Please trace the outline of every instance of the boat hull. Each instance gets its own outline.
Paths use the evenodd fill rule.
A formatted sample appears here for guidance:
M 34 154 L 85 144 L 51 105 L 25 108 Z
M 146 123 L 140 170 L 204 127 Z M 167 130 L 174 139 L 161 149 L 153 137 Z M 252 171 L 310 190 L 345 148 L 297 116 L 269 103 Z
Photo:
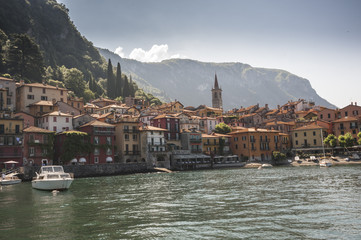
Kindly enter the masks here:
M 22 183 L 20 182 L 23 180 L 19 179 L 15 179 L 13 180 L 0 180 L 0 184 L 3 185 L 10 185 Z
M 321 166 L 319 167 L 331 167 L 332 165 L 333 164 L 326 162 L 327 163 L 322 163 L 322 161 L 319 165 Z
M 68 189 L 73 181 L 73 179 L 58 179 L 54 180 L 33 180 L 32 182 L 32 186 L 34 189 L 43 190 L 64 190 Z

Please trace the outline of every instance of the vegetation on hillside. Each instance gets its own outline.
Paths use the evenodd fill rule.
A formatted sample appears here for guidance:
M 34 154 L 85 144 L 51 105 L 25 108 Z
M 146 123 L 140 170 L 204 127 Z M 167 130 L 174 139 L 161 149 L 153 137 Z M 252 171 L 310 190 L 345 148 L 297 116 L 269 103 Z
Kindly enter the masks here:
M 0 74 L 5 75 L 28 82 L 47 82 L 51 84 L 61 83 L 71 90 L 75 96 L 89 100 L 100 96 L 113 98 L 128 96 L 134 96 L 138 88 L 131 78 L 121 74 L 119 63 L 116 76 L 112 74 L 114 70 L 99 53 L 92 43 L 80 34 L 69 17 L 68 10 L 64 4 L 60 4 L 53 0 L 18 0 L 14 1 L 0 0 Z

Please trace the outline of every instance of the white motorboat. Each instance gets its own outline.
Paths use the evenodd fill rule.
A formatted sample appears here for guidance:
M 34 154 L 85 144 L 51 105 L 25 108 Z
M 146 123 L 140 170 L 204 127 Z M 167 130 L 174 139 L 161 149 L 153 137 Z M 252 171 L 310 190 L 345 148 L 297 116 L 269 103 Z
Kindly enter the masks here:
M 32 181 L 32 187 L 36 189 L 43 190 L 64 190 L 69 188 L 74 179 L 73 178 L 69 173 L 65 173 L 62 166 L 52 165 L 54 166 L 42 166 L 39 173 L 35 173 L 38 175 Z
M 12 173 L 5 175 L 1 177 L 0 181 L 1 185 L 11 185 L 21 183 L 22 180 L 17 176 L 17 173 Z
M 332 165 L 332 163 L 330 161 L 322 160 L 319 164 L 320 167 L 331 167 Z
M 271 164 L 267 163 L 263 164 L 260 166 L 263 168 L 272 168 L 273 166 Z

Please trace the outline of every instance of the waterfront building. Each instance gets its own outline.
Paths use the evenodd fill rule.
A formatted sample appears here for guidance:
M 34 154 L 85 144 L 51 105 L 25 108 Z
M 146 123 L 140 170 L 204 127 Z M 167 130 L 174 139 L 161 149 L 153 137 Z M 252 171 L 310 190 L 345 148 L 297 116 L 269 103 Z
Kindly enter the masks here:
M 169 154 L 166 147 L 166 140 L 163 132 L 167 132 L 167 129 L 160 128 L 151 126 L 143 126 L 139 128 L 140 132 L 141 144 L 141 160 L 145 159 L 149 166 L 163 167 L 170 168 Z
M 19 118 L 23 119 L 23 128 L 26 128 L 31 126 L 35 126 L 35 120 L 34 116 L 28 113 L 24 112 L 18 112 L 14 114 L 15 118 Z
M 295 122 L 293 121 L 287 122 L 281 121 L 277 121 L 276 119 L 274 120 L 265 124 L 265 128 L 269 130 L 276 130 L 286 134 L 290 134 L 292 129 L 295 127 Z
M 35 165 L 39 166 L 44 165 L 53 165 L 54 142 L 54 138 L 55 132 L 41 128 L 31 126 L 23 130 L 23 165 Z
M 157 127 L 159 128 L 168 129 L 166 130 L 168 131 L 164 132 L 166 141 L 167 141 L 167 145 L 169 149 L 175 149 L 173 150 L 181 149 L 180 135 L 180 131 L 179 118 L 171 114 L 163 114 L 156 117 L 154 117 L 151 121 L 151 126 Z
M 203 148 L 202 145 L 202 133 L 195 128 L 191 128 L 193 129 L 183 129 L 181 132 L 181 139 L 182 149 L 185 150 L 190 150 L 190 152 L 194 154 L 201 153 L 202 153 Z
M 351 133 L 354 139 L 357 140 L 357 135 L 361 130 L 361 117 L 348 116 L 340 119 L 338 119 L 332 122 L 334 135 L 338 137 L 338 136 L 343 135 L 347 133 Z
M 214 108 L 223 109 L 222 96 L 222 90 L 219 86 L 217 78 L 217 76 L 215 73 L 214 86 L 211 91 L 212 93 L 212 107 Z
M 196 110 L 196 115 L 202 117 L 214 117 L 221 116 L 224 109 L 218 108 L 209 107 L 205 105 L 200 105 Z
M 77 108 L 70 105 L 69 103 L 58 101 L 59 102 L 55 102 L 54 105 L 55 106 L 58 108 L 53 111 L 60 111 L 64 113 L 71 114 L 72 116 L 76 116 L 81 114 L 82 111 Z
M 353 117 L 361 116 L 361 106 L 358 106 L 356 101 L 355 103 L 351 102 L 351 104 L 343 108 L 339 109 L 338 114 L 338 118 Z
M 84 108 L 84 112 L 89 114 L 93 114 L 97 112 L 96 111 L 99 107 L 97 105 L 90 103 L 86 103 L 83 108 Z
M 68 90 L 64 88 L 60 88 L 55 86 L 48 85 L 44 83 L 33 83 L 25 84 L 23 80 L 17 85 L 16 94 L 16 111 L 20 111 L 29 112 L 28 106 L 34 103 L 41 101 L 50 101 L 54 102 L 61 101 L 63 102 L 67 100 L 68 94 Z
M 115 125 L 116 145 L 117 152 L 116 153 L 117 160 L 122 163 L 128 163 L 141 162 L 140 143 L 141 140 L 140 137 L 139 125 L 140 127 L 139 119 L 136 117 L 128 116 L 126 117 L 122 117 L 118 119 L 114 124 Z
M 0 94 L 0 110 L 3 110 L 7 109 L 11 111 L 14 111 L 16 106 L 16 83 L 14 79 L 4 78 L 6 77 L 0 77 L 0 89 L 3 89 Z
M 315 123 L 314 123 L 297 128 L 296 128 L 291 131 L 292 140 L 292 144 L 294 149 L 307 148 L 321 148 L 323 145 L 322 140 L 327 137 L 328 133 L 327 134 L 328 129 L 327 127 L 321 126 Z
M 231 136 L 222 134 L 213 133 L 211 134 L 202 134 L 202 138 L 203 152 L 207 154 L 222 155 L 226 155 L 231 154 L 230 144 L 230 140 Z
M 115 126 L 107 123 L 94 120 L 79 127 L 80 131 L 88 133 L 90 137 L 90 144 L 93 144 L 94 150 L 87 156 L 86 161 L 87 164 L 99 164 L 110 163 L 114 161 L 114 155 L 115 151 L 114 147 L 115 139 Z
M 21 166 L 22 162 L 22 143 L 23 135 L 22 137 L 23 125 L 23 119 L 17 118 L 10 112 L 0 112 L 0 163 L 3 163 L 7 161 L 17 161 Z
M 44 115 L 40 117 L 38 123 L 38 127 L 40 127 L 58 133 L 64 131 L 68 131 L 73 129 L 72 120 L 73 116 L 70 114 L 66 114 L 59 111 L 55 111 Z
M 280 141 L 279 137 L 281 132 L 274 130 L 263 129 L 255 128 L 248 128 L 229 133 L 232 137 L 230 140 L 230 146 L 232 153 L 238 155 L 242 160 L 259 161 L 272 161 L 272 151 L 280 151 L 281 147 L 279 143 Z

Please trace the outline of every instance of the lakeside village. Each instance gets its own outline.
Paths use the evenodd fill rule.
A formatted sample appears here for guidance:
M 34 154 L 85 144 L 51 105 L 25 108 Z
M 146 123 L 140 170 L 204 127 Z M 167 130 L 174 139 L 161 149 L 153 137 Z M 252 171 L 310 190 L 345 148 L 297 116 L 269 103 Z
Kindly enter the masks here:
M 222 103 L 222 90 L 215 75 L 214 86 L 211 92 L 213 106 L 185 107 L 181 102 L 176 101 L 150 108 L 145 101 L 131 97 L 126 97 L 124 103 L 102 98 L 86 103 L 81 99 L 69 97 L 67 89 L 40 83 L 32 83 L 16 82 L 12 79 L 0 77 L 0 169 L 19 168 L 26 176 L 26 168 L 57 164 L 72 167 L 76 177 L 148 171 L 156 167 L 174 170 L 186 170 L 223 167 L 239 167 L 256 163 L 286 164 L 295 159 L 291 164 L 302 165 L 318 164 L 318 159 L 324 156 L 341 163 L 343 159 L 353 162 L 358 159 L 361 125 L 361 108 L 356 102 L 340 109 L 329 109 L 305 100 L 290 101 L 274 109 L 259 104 L 223 112 Z M 325 145 L 323 139 L 328 139 Z

